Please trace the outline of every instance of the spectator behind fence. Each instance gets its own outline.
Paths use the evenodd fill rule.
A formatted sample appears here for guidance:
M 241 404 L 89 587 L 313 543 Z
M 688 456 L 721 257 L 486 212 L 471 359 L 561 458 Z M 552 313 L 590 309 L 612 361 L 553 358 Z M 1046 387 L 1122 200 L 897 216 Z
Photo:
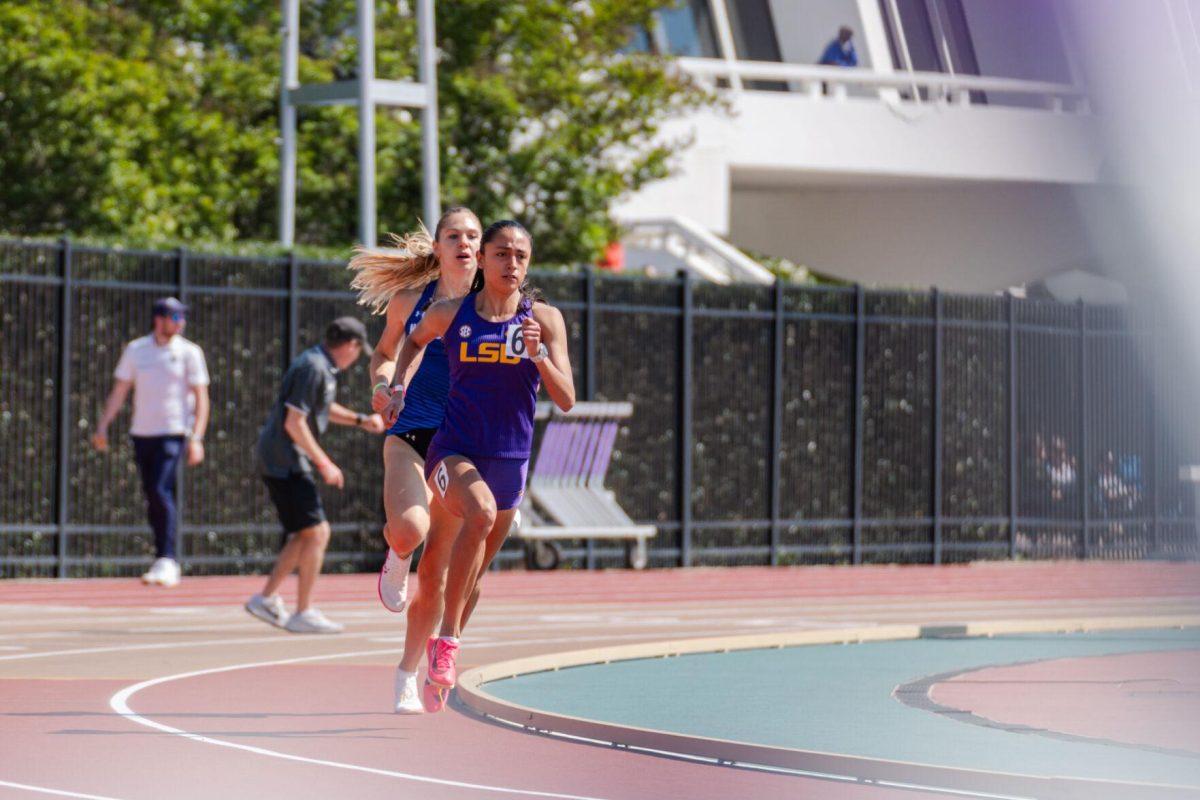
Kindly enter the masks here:
M 1138 490 L 1134 482 L 1130 480 L 1128 470 L 1124 476 L 1113 451 L 1108 449 L 1100 460 L 1097 471 L 1097 490 L 1100 514 L 1105 518 L 1126 514 L 1132 511 L 1138 500 Z
M 1051 498 L 1055 501 L 1061 502 L 1072 498 L 1075 492 L 1077 476 L 1077 462 L 1074 456 L 1069 453 L 1065 439 L 1060 435 L 1054 435 L 1051 440 L 1050 459 L 1047 468 L 1047 476 L 1051 489 Z
M 127 344 L 114 371 L 115 381 L 91 441 L 99 452 L 108 452 L 107 428 L 120 411 L 131 388 L 134 392 L 130 433 L 147 506 L 148 518 L 155 537 L 156 561 L 142 577 L 144 583 L 170 587 L 179 584 L 180 570 L 177 560 L 178 516 L 176 493 L 178 467 L 185 450 L 189 467 L 200 464 L 204 459 L 203 438 L 209 415 L 209 376 L 202 348 L 181 336 L 186 324 L 187 306 L 173 297 L 158 299 L 152 307 L 152 332 Z
M 379 414 L 359 414 L 335 402 L 337 375 L 354 364 L 361 354 L 372 354 L 364 324 L 353 317 L 341 317 L 328 324 L 323 344 L 308 348 L 295 359 L 284 376 L 280 390 L 259 436 L 256 449 L 260 472 L 281 521 L 285 542 L 262 592 L 251 597 L 245 605 L 247 611 L 262 620 L 295 633 L 337 633 L 343 629 L 311 605 L 311 592 L 322 565 L 331 532 L 312 473 L 314 468 L 325 483 L 341 490 L 345 481 L 343 473 L 317 442 L 330 423 L 363 428 L 373 434 L 383 434 L 385 427 Z M 296 613 L 290 615 L 278 591 L 283 581 L 294 570 L 298 572 L 298 596 Z
M 837 37 L 828 44 L 821 56 L 818 64 L 845 67 L 856 67 L 858 63 L 857 54 L 852 42 L 853 30 L 846 25 L 839 28 Z

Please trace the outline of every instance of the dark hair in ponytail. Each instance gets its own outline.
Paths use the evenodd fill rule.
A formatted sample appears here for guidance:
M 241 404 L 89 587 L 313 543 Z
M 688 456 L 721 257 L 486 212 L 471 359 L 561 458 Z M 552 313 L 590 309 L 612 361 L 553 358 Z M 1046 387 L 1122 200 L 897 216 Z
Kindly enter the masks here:
M 504 219 L 492 223 L 484 230 L 480 242 L 481 260 L 484 247 L 502 231 L 508 229 L 514 229 L 528 239 L 532 249 L 533 241 L 532 234 L 518 221 L 511 219 Z M 519 287 L 522 298 L 519 308 L 525 311 L 529 311 L 535 302 L 546 302 L 538 289 L 530 285 L 527 280 Z M 477 273 L 470 290 L 475 293 L 484 287 L 484 271 L 481 266 Z

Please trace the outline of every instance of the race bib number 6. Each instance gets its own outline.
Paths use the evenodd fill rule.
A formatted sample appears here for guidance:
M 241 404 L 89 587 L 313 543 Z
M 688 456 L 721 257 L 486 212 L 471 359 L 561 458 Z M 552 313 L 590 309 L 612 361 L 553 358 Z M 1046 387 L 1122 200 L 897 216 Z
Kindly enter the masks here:
M 447 468 L 444 459 L 436 469 L 434 477 L 435 484 L 442 498 L 444 498 L 448 489 L 450 481 Z
M 522 326 L 519 324 L 511 324 L 505 330 L 505 344 L 507 352 L 510 356 L 525 359 L 530 358 L 522 334 Z

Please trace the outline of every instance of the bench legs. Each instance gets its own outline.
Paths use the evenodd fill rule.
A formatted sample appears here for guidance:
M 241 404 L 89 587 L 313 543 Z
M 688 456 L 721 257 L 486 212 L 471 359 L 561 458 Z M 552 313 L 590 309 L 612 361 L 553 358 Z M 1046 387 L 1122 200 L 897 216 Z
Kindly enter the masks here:
M 638 539 L 626 543 L 626 561 L 629 568 L 636 570 L 642 570 L 647 566 L 648 560 L 647 539 L 640 537 Z
M 562 549 L 559 543 L 553 540 L 535 539 L 527 539 L 524 543 L 526 567 L 531 570 L 552 570 L 557 568 L 562 560 Z M 648 550 L 645 537 L 625 542 L 625 558 L 627 567 L 636 570 L 644 569 L 648 563 Z
M 524 544 L 527 568 L 531 570 L 552 570 L 557 568 L 562 559 L 562 551 L 560 546 L 557 542 L 538 539 L 527 539 Z

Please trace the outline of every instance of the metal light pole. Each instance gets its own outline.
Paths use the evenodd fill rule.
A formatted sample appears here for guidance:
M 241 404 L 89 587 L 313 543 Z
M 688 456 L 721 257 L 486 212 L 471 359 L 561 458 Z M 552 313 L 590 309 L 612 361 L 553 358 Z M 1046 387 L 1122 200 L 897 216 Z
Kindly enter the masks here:
M 435 23 L 433 0 L 418 0 L 417 7 L 419 68 L 417 81 L 380 80 L 375 77 L 375 29 L 373 0 L 357 0 L 357 37 L 359 44 L 359 71 L 355 79 L 319 84 L 300 84 L 298 74 L 299 46 L 299 0 L 282 0 L 283 22 L 283 43 L 280 97 L 281 138 L 280 147 L 280 243 L 286 246 L 294 245 L 295 234 L 296 160 L 296 109 L 302 105 L 357 105 L 359 124 L 359 238 L 361 243 L 372 246 L 377 243 L 376 214 L 375 116 L 378 105 L 421 109 L 423 184 L 423 205 L 425 218 L 431 225 L 440 215 L 440 200 Z

